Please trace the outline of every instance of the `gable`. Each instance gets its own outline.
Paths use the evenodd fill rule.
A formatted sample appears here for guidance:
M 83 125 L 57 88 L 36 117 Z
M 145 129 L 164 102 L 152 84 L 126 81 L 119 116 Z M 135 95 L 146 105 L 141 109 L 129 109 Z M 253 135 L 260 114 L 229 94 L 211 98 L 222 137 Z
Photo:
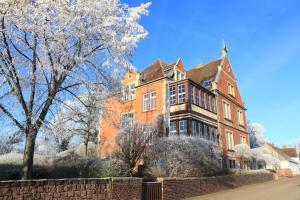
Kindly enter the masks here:
M 219 73 L 219 76 L 217 80 L 216 81 L 218 86 L 218 90 L 225 95 L 233 99 L 241 105 L 244 105 L 244 103 L 241 96 L 237 81 L 232 67 L 228 58 L 228 56 L 223 57 L 221 67 L 221 68 L 218 73 Z M 231 95 L 230 89 L 230 85 L 232 86 L 234 91 L 234 95 Z
M 157 60 L 143 71 L 141 73 L 141 79 L 142 83 L 150 82 L 151 81 L 164 77 L 163 69 L 167 64 L 159 60 Z
M 184 66 L 182 60 L 181 61 L 180 57 L 176 63 L 177 69 L 181 71 L 181 72 L 185 72 Z
M 132 71 L 128 71 L 125 75 L 123 80 L 122 81 L 122 85 L 127 85 L 134 82 L 138 83 L 137 82 L 139 78 L 139 76 L 138 72 L 131 70 Z

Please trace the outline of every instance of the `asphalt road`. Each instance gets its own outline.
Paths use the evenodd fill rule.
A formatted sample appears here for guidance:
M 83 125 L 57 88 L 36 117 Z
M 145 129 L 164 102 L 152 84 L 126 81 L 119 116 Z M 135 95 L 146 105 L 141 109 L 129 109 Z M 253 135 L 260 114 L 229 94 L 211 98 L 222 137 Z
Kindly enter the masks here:
M 230 190 L 227 190 L 211 194 L 190 198 L 187 200 L 300 200 L 300 176 L 290 178 L 285 178 L 274 181 L 269 182 L 250 185 Z

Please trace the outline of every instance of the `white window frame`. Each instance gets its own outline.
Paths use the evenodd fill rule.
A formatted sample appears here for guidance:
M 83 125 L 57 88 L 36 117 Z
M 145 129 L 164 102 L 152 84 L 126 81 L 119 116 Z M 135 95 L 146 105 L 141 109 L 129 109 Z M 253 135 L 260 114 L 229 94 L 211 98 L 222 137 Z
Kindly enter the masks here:
M 230 104 L 228 102 L 224 101 L 223 102 L 224 114 L 224 118 L 227 119 L 231 120 L 231 111 Z
M 198 133 L 197 125 L 197 121 L 193 120 L 192 121 L 192 133 L 193 137 L 198 137 L 199 136 Z
M 238 116 L 238 120 L 239 124 L 240 125 L 244 126 L 244 120 L 243 113 L 239 108 L 237 111 Z
M 150 93 L 150 110 L 155 110 L 156 106 L 156 91 L 154 91 Z
M 206 94 L 206 106 L 207 110 L 209 110 L 210 112 L 211 108 L 210 100 L 211 98 L 209 97 L 212 96 L 207 93 Z
M 234 150 L 234 140 L 233 133 L 230 131 L 226 131 L 226 133 L 227 139 L 226 137 L 227 141 L 227 149 L 230 150 Z
M 135 83 L 133 83 L 129 85 L 129 92 L 130 96 L 129 94 L 129 100 L 134 100 L 135 98 L 135 91 L 136 93 L 135 88 Z
M 185 85 L 183 84 L 179 84 L 178 87 L 178 103 L 184 103 L 185 101 Z
M 187 134 L 187 120 L 180 120 L 179 123 L 179 133 L 180 137 L 181 135 L 186 136 Z
M 198 122 L 198 130 L 199 138 L 204 138 L 203 135 L 203 124 L 200 122 Z
M 174 120 L 174 122 L 170 122 L 169 131 L 169 136 L 173 136 L 177 135 L 177 124 Z
M 195 103 L 194 100 L 194 88 L 196 88 L 192 85 L 190 85 L 190 92 L 189 90 L 190 96 L 190 103 L 194 104 Z
M 130 113 L 122 113 L 121 116 L 121 127 L 124 128 L 129 128 L 133 127 L 134 121 L 134 113 L 132 112 Z
M 184 78 L 184 74 L 181 72 L 177 70 L 177 78 L 176 76 L 177 81 L 183 80 Z
M 176 103 L 176 87 L 174 86 L 170 86 L 169 89 L 169 104 L 171 105 L 175 105 Z
M 214 112 L 215 112 L 216 108 L 215 101 L 215 97 L 212 96 L 211 99 L 211 111 Z
M 125 85 L 123 89 L 123 100 L 124 102 L 128 102 L 129 100 L 129 85 Z
M 149 93 L 145 93 L 144 95 L 143 93 L 143 112 L 147 112 L 149 108 Z
M 246 141 L 246 136 L 244 135 L 240 135 L 240 143 L 243 144 L 247 144 Z
M 135 83 L 130 83 L 132 84 L 125 85 L 123 88 L 123 101 L 126 102 L 130 101 L 135 99 Z
M 205 97 L 205 93 L 202 89 L 201 92 L 201 107 L 206 108 L 206 103 L 205 100 L 206 102 Z
M 195 104 L 199 106 L 200 104 L 199 90 L 196 86 L 195 88 Z
M 228 92 L 231 96 L 235 97 L 235 90 L 233 85 L 232 84 L 228 82 Z

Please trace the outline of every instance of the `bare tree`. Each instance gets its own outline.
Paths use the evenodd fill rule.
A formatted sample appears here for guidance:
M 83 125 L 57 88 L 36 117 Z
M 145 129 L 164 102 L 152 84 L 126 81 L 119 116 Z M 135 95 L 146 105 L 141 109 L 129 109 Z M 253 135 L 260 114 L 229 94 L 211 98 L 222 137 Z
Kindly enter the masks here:
M 117 136 L 116 137 L 116 141 L 119 147 L 119 149 L 115 154 L 115 155 L 118 159 L 122 160 L 127 164 L 129 165 L 130 170 L 130 174 L 133 175 L 134 174 L 134 170 L 138 163 L 142 159 L 145 154 L 147 149 L 151 143 L 152 143 L 157 132 L 152 126 L 148 126 L 140 125 L 135 124 L 126 128 L 121 129 Z
M 61 106 L 60 110 L 49 123 L 44 123 L 43 130 L 45 137 L 51 140 L 56 144 L 56 148 L 58 152 L 67 150 L 71 139 L 76 136 L 80 136 L 80 140 L 85 146 L 85 155 L 87 155 L 88 149 L 88 144 L 91 142 L 97 144 L 99 129 L 99 119 L 100 113 L 104 109 L 103 104 L 108 92 L 104 92 L 104 88 L 99 86 L 93 86 L 88 89 L 86 93 L 71 101 L 72 100 L 65 101 Z
M 147 33 L 138 22 L 143 14 L 148 14 L 147 7 L 151 4 L 149 3 L 133 8 L 114 0 L 82 0 L 78 1 L 60 0 L 55 1 L 49 0 L 39 0 L 33 1 L 19 0 L 0 1 L 0 110 L 1 120 L 11 120 L 26 137 L 23 165 L 23 180 L 31 177 L 36 137 L 42 125 L 59 104 L 67 99 L 73 99 L 85 92 L 87 84 L 104 84 L 114 78 L 116 81 L 125 70 L 132 67 L 128 59 L 134 52 L 138 42 L 146 37 Z

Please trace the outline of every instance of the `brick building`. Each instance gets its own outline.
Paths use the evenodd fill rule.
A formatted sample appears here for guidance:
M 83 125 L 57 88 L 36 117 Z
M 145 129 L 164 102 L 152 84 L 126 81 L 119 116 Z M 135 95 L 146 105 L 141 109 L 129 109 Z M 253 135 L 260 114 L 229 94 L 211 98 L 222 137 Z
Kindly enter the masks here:
M 228 57 L 226 47 L 222 48 L 222 57 L 207 64 L 197 66 L 187 71 L 181 59 L 171 64 L 158 60 L 141 72 L 131 71 L 126 74 L 122 84 L 122 90 L 120 94 L 110 98 L 107 102 L 107 111 L 103 114 L 101 122 L 100 139 L 100 156 L 103 158 L 109 155 L 116 149 L 115 136 L 119 128 L 129 126 L 134 123 L 142 124 L 148 131 L 152 135 L 151 127 L 156 125 L 161 119 L 163 122 L 163 136 L 178 135 L 187 135 L 213 141 L 217 144 L 222 146 L 225 156 L 224 163 L 226 167 L 236 168 L 245 164 L 239 164 L 239 159 L 235 157 L 234 146 L 241 143 L 249 144 L 249 140 L 246 122 L 245 107 L 240 94 L 235 76 Z M 151 135 L 154 140 L 157 136 Z

